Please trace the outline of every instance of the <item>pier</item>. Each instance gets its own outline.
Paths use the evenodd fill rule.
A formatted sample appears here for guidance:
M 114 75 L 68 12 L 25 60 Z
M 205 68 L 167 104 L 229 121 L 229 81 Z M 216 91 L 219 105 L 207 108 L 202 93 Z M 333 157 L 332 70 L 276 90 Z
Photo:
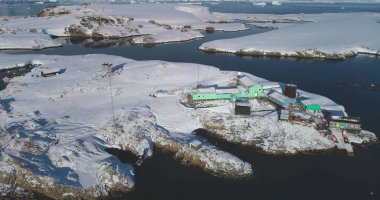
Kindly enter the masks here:
M 330 130 L 332 131 L 332 133 L 337 139 L 338 143 L 336 143 L 338 149 L 341 149 L 346 150 L 347 154 L 347 156 L 353 157 L 354 155 L 353 147 L 352 147 L 351 143 L 345 143 L 342 134 L 342 130 L 334 128 Z

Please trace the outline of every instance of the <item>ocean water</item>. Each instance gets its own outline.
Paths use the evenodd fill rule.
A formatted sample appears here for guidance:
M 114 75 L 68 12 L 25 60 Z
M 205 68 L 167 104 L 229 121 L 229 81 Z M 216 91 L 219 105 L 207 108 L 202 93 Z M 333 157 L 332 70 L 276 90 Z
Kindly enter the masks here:
M 172 159 L 170 155 L 157 151 L 152 159 L 148 160 L 137 172 L 135 191 L 119 198 L 124 199 L 209 199 L 341 199 L 363 200 L 380 199 L 380 149 L 378 145 L 367 148 L 357 147 L 355 157 L 347 157 L 343 154 L 338 152 L 319 155 L 302 155 L 286 157 L 267 155 L 258 152 L 253 148 L 237 146 L 210 138 L 208 139 L 222 149 L 232 153 L 253 165 L 255 174 L 254 178 L 246 180 L 228 180 L 214 177 L 197 169 L 184 166 Z M 368 89 L 349 87 L 336 83 L 340 81 L 368 86 L 372 84 L 380 85 L 380 57 L 366 56 L 359 56 L 341 61 L 331 61 L 312 59 L 279 58 L 267 57 L 243 57 L 227 54 L 208 54 L 198 50 L 199 46 L 205 42 L 217 39 L 237 37 L 268 31 L 250 26 L 251 30 L 233 33 L 219 32 L 212 34 L 203 33 L 207 36 L 197 40 L 180 43 L 163 44 L 148 48 L 142 46 L 129 44 L 127 40 L 103 41 L 97 44 L 65 38 L 57 38 L 65 45 L 60 48 L 47 49 L 39 51 L 2 51 L 2 53 L 21 54 L 77 55 L 98 53 L 124 56 L 132 59 L 141 60 L 157 59 L 178 62 L 188 62 L 212 65 L 224 70 L 244 71 L 269 80 L 298 84 L 300 89 L 323 95 L 346 107 L 346 111 L 352 116 L 361 116 L 363 128 L 375 132 L 380 137 L 379 115 L 380 111 L 380 92 Z M 356 12 L 380 12 L 380 4 L 318 4 L 292 3 L 276 6 L 258 7 L 248 3 L 229 3 L 209 4 L 211 11 L 227 12 L 274 13 L 280 14 L 289 13 Z

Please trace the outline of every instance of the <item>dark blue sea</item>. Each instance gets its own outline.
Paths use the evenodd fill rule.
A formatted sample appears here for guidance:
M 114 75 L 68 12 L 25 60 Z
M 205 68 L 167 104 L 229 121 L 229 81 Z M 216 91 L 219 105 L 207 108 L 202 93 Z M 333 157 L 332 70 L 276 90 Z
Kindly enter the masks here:
M 262 154 L 251 148 L 234 145 L 210 139 L 222 149 L 232 153 L 253 165 L 255 173 L 254 178 L 247 180 L 232 180 L 217 178 L 193 168 L 184 166 L 163 152 L 155 152 L 155 156 L 138 169 L 135 191 L 120 199 L 176 199 L 217 199 L 222 200 L 241 199 L 262 199 L 266 200 L 289 199 L 304 199 L 365 200 L 380 199 L 380 150 L 379 145 L 364 148 L 356 147 L 356 157 L 348 157 L 338 151 L 327 154 L 311 155 L 309 154 L 285 157 Z M 278 81 L 297 84 L 301 89 L 326 96 L 345 107 L 347 112 L 352 116 L 361 117 L 363 128 L 375 132 L 380 138 L 380 91 L 372 90 L 367 86 L 374 85 L 380 85 L 380 57 L 368 56 L 363 55 L 340 61 L 331 61 L 312 59 L 279 58 L 267 57 L 243 57 L 227 54 L 209 54 L 199 51 L 198 47 L 205 42 L 217 39 L 237 37 L 269 31 L 250 26 L 251 30 L 234 33 L 218 32 L 211 34 L 203 33 L 207 36 L 201 39 L 187 42 L 157 45 L 149 48 L 137 45 L 130 45 L 127 40 L 112 40 L 104 41 L 100 44 L 64 38 L 57 39 L 64 43 L 64 47 L 34 51 L 2 51 L 2 53 L 17 54 L 46 54 L 57 55 L 106 54 L 117 55 L 139 60 L 145 60 L 156 59 L 177 62 L 190 62 L 216 66 L 221 69 L 247 72 L 269 80 Z M 227 2 L 218 4 L 204 3 L 213 11 L 223 12 L 266 13 L 284 14 L 291 13 L 357 12 L 380 12 L 380 4 L 334 3 L 286 3 L 281 6 L 270 6 L 262 7 L 254 6 L 250 3 Z M 34 15 L 41 9 L 41 5 L 8 5 L 0 4 L 0 15 Z M 19 11 L 17 6 L 22 6 L 26 11 Z M 364 87 L 352 87 L 353 83 Z

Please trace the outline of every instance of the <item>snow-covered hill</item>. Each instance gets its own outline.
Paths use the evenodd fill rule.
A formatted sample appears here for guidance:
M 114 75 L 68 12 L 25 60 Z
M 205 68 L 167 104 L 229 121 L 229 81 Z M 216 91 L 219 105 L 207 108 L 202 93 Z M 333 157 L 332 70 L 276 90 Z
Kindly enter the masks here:
M 107 153 L 105 148 L 115 148 L 127 150 L 139 156 L 151 156 L 154 142 L 158 147 L 175 153 L 179 159 L 187 160 L 209 172 L 218 176 L 237 177 L 252 175 L 251 165 L 228 153 L 222 151 L 204 141 L 201 149 L 195 151 L 189 147 L 189 143 L 198 138 L 190 132 L 199 127 L 199 123 L 177 105 L 178 96 L 170 96 L 163 98 L 154 98 L 149 95 L 161 88 L 172 90 L 187 88 L 195 84 L 195 79 L 188 78 L 188 74 L 195 74 L 196 65 L 158 61 L 136 61 L 120 57 L 101 55 L 89 55 L 68 57 L 56 56 L 1 55 L 2 67 L 19 66 L 23 63 L 42 64 L 24 77 L 14 78 L 5 90 L 1 91 L 1 103 L 6 109 L 0 111 L 1 124 L 2 130 L 0 136 L 1 140 L 0 169 L 1 173 L 0 182 L 9 185 L 16 183 L 10 177 L 15 173 L 25 178 L 16 184 L 20 187 L 36 191 L 42 190 L 46 194 L 55 198 L 60 198 L 67 193 L 85 197 L 107 195 L 110 190 L 130 191 L 134 185 L 134 166 L 121 163 L 117 158 Z M 115 118 L 113 119 L 110 95 L 109 75 L 107 69 L 102 68 L 102 62 L 112 62 L 114 66 L 112 76 L 112 91 L 114 100 Z M 41 77 L 40 72 L 47 68 L 61 68 L 64 73 L 51 77 Z M 217 68 L 207 67 L 212 72 L 218 73 Z M 187 123 L 177 124 L 179 120 Z

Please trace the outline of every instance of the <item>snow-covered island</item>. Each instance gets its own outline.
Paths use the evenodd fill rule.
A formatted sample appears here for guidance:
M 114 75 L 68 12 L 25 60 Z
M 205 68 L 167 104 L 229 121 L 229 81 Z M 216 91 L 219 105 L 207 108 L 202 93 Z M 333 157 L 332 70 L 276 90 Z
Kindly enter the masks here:
M 267 32 L 231 39 L 225 39 L 208 42 L 201 45 L 199 49 L 210 52 L 226 52 L 241 55 L 270 56 L 285 56 L 307 58 L 342 59 L 360 54 L 380 55 L 380 17 L 380 13 L 335 13 L 313 14 L 294 14 L 282 15 L 260 14 L 243 14 L 221 13 L 212 13 L 221 19 L 230 20 L 240 19 L 262 28 L 272 27 L 276 29 Z
M 242 31 L 248 29 L 245 24 L 255 25 L 260 28 L 275 29 L 262 33 L 237 38 L 212 41 L 202 44 L 199 49 L 209 52 L 227 52 L 239 55 L 284 56 L 311 58 L 342 59 L 360 54 L 380 55 L 380 13 L 334 13 L 312 14 L 289 14 L 285 15 L 226 13 L 210 12 L 207 6 L 184 4 L 83 4 L 85 5 L 48 7 L 41 11 L 37 17 L 0 17 L 0 49 L 39 49 L 62 46 L 58 39 L 53 41 L 52 37 L 68 37 L 87 38 L 97 41 L 104 39 L 117 39 L 131 37 L 131 42 L 137 44 L 151 45 L 159 43 L 177 42 L 191 40 L 205 36 L 200 32 L 204 30 L 221 31 Z M 236 19 L 245 23 L 236 23 Z
M 212 27 L 214 30 L 227 31 L 235 31 L 246 30 L 247 28 L 244 24 L 221 20 L 210 12 L 207 7 L 195 5 L 173 4 L 93 4 L 83 4 L 85 5 L 70 6 L 48 7 L 43 10 L 35 17 L 0 17 L 0 49 L 39 49 L 61 45 L 48 36 L 57 37 L 82 37 L 99 39 L 102 38 L 122 38 L 134 36 L 133 42 L 140 44 L 150 44 L 183 41 L 190 40 L 203 37 L 199 30 L 204 30 L 208 27 Z
M 214 175 L 229 178 L 242 178 L 254 175 L 251 164 L 211 144 L 201 136 L 194 134 L 194 130 L 207 129 L 212 135 L 229 142 L 244 145 L 248 145 L 270 154 L 292 154 L 333 149 L 338 145 L 345 146 L 344 142 L 334 143 L 332 137 L 339 137 L 340 132 L 322 133 L 311 126 L 284 120 L 279 121 L 275 105 L 266 100 L 266 96 L 276 91 L 280 92 L 282 83 L 273 82 L 248 74 L 230 71 L 220 71 L 217 67 L 186 63 L 174 63 L 162 61 L 137 61 L 122 57 L 102 55 L 60 56 L 34 55 L 8 55 L 0 54 L 0 69 L 28 66 L 33 65 L 32 71 L 23 76 L 9 79 L 7 87 L 0 92 L 0 195 L 16 192 L 25 193 L 29 191 L 38 192 L 53 198 L 80 197 L 87 199 L 108 195 L 113 192 L 127 192 L 133 190 L 135 181 L 134 172 L 140 163 L 123 163 L 105 150 L 112 148 L 128 151 L 143 159 L 153 156 L 154 148 L 172 153 L 177 160 L 186 165 L 191 165 Z M 244 79 L 248 82 L 257 84 L 264 88 L 262 99 L 253 98 L 249 100 L 251 116 L 235 114 L 235 102 L 227 100 L 196 101 L 190 97 L 197 85 L 217 85 L 225 91 L 236 91 L 225 87 L 236 87 Z M 322 109 L 336 111 L 346 115 L 344 108 L 325 97 L 298 90 L 297 100 L 302 99 L 312 103 L 318 103 Z M 362 130 L 355 133 L 347 133 L 351 143 L 367 144 L 378 140 L 373 133 Z

